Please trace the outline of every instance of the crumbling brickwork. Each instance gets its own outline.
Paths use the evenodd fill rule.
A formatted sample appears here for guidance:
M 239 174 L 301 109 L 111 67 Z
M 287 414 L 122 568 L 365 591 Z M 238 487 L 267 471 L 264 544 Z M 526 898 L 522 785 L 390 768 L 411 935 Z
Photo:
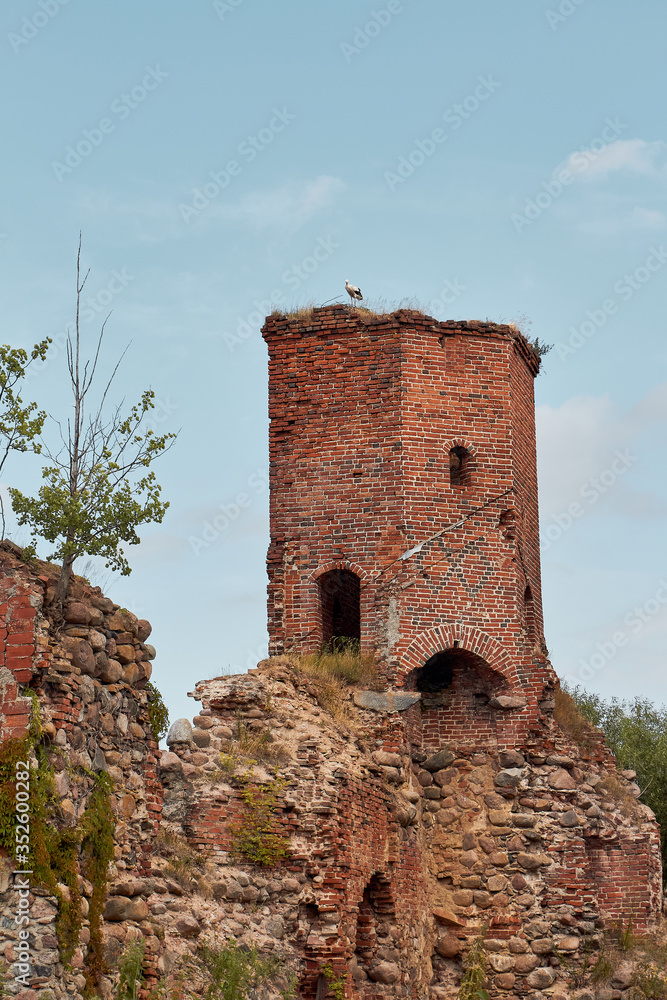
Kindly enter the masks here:
M 602 945 L 605 927 L 632 919 L 636 932 L 650 928 L 662 905 L 659 832 L 650 809 L 640 804 L 633 772 L 618 772 L 600 733 L 587 732 L 585 747 L 573 743 L 550 718 L 519 751 L 448 742 L 435 751 L 416 748 L 409 711 L 382 711 L 383 695 L 355 690 L 349 708 L 335 720 L 322 707 L 317 678 L 303 672 L 295 655 L 265 661 L 250 674 L 199 682 L 192 695 L 202 703 L 193 728 L 182 719 L 168 737 L 171 753 L 163 757 L 165 788 L 164 820 L 212 862 L 208 885 L 216 904 L 198 904 L 199 933 L 236 937 L 280 956 L 297 974 L 301 998 L 323 997 L 323 970 L 330 966 L 345 984 L 345 996 L 361 1000 L 400 996 L 421 1000 L 456 1000 L 464 956 L 481 933 L 485 935 L 488 993 L 493 997 L 580 996 L 569 980 Z M 271 780 L 274 773 L 282 779 L 273 828 L 288 838 L 290 854 L 265 870 L 249 863 L 239 846 L 238 825 L 247 811 L 243 790 Z M 271 737 L 253 763 L 247 735 L 258 740 L 263 734 Z
M 160 947 L 150 922 L 143 877 L 150 873 L 151 859 L 162 806 L 162 788 L 158 774 L 159 752 L 151 731 L 147 686 L 155 652 L 147 642 L 151 627 L 75 577 L 62 615 L 51 606 L 58 569 L 44 562 L 27 565 L 20 560 L 20 549 L 6 541 L 0 547 L 0 629 L 4 635 L 0 673 L 0 743 L 27 736 L 34 696 L 39 707 L 43 746 L 49 753 L 54 793 L 60 801 L 54 822 L 73 833 L 86 808 L 94 785 L 92 775 L 104 771 L 114 781 L 111 804 L 115 817 L 115 858 L 109 873 L 109 899 L 102 924 L 106 958 L 114 965 L 129 934 L 147 935 L 148 946 L 147 971 L 157 974 Z M 56 927 L 58 902 L 43 886 L 33 884 L 30 897 L 31 961 L 30 980 L 34 987 L 57 997 L 78 997 L 84 992 L 90 929 L 86 917 L 93 888 L 80 871 L 83 923 L 69 969 L 63 965 Z M 4 928 L 4 959 L 12 972 L 19 928 L 15 921 L 19 886 L 6 857 L 0 857 L 0 919 Z M 11 978 L 7 985 L 15 992 L 21 984 Z
M 271 656 L 248 674 L 199 682 L 191 695 L 202 704 L 195 719 L 174 722 L 161 755 L 151 735 L 146 684 L 151 675 L 150 626 L 77 579 L 62 617 L 50 608 L 57 569 L 43 563 L 27 568 L 10 542 L 0 544 L 0 736 L 4 740 L 27 732 L 33 693 L 39 703 L 63 828 L 74 827 L 89 800 L 95 772 L 106 771 L 114 782 L 115 848 L 101 926 L 105 952 L 112 969 L 127 942 L 144 939 L 146 981 L 167 975 L 166 993 L 205 995 L 207 984 L 191 963 L 200 941 L 224 948 L 231 941 L 279 960 L 273 980 L 257 993 L 265 1000 L 290 996 L 289 973 L 304 1000 L 341 996 L 354 1000 L 455 1000 L 472 945 L 486 955 L 486 988 L 492 998 L 579 1000 L 589 954 L 603 947 L 606 926 L 631 919 L 636 932 L 650 928 L 662 908 L 659 830 L 629 771 L 619 772 L 601 734 L 584 725 L 576 743 L 561 729 L 554 714 L 557 679 L 547 659 L 542 630 L 532 384 L 539 360 L 516 328 L 492 324 L 444 323 L 405 309 L 386 317 L 333 306 L 293 319 L 272 315 L 263 327 L 270 354 L 271 542 L 268 559 Z M 80 872 L 84 920 L 69 968 L 65 968 L 56 931 L 57 900 L 42 887 L 31 887 L 33 987 L 16 1000 L 80 998 L 91 932 L 86 918 L 93 887 Z M 354 659 L 358 646 L 376 665 L 365 686 L 318 673 L 322 659 L 301 657 L 327 646 Z M 4 959 L 13 962 L 17 945 L 11 863 L 0 863 L 0 920 L 7 931 Z M 632 1000 L 631 978 L 625 972 L 619 989 L 600 986 L 599 1000 Z M 102 977 L 100 995 L 111 1000 L 113 980 Z
M 337 572 L 357 580 L 361 646 L 375 652 L 388 684 L 415 688 L 415 675 L 431 657 L 447 649 L 464 649 L 480 658 L 480 671 L 457 669 L 442 691 L 448 717 L 439 735 L 459 736 L 464 730 L 509 745 L 538 722 L 541 702 L 553 688 L 554 676 L 545 656 L 541 607 L 533 383 L 540 361 L 516 328 L 487 323 L 443 323 L 411 310 L 381 316 L 337 306 L 315 310 L 303 319 L 269 315 L 262 332 L 269 348 L 271 539 L 268 557 L 270 651 L 314 650 L 332 637 L 331 587 Z M 497 703 L 498 694 L 516 703 Z M 468 711 L 476 698 L 478 712 Z

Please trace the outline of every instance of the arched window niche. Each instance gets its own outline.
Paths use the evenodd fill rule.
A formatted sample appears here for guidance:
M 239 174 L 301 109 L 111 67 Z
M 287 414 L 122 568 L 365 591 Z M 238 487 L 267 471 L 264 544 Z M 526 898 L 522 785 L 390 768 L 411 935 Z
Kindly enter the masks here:
M 359 644 L 361 637 L 360 588 L 360 578 L 350 570 L 334 569 L 322 575 L 318 582 L 320 601 L 322 644 L 331 648 L 341 647 L 347 643 Z
M 451 448 L 449 452 L 449 463 L 450 485 L 454 488 L 463 488 L 470 485 L 471 459 L 471 454 L 467 448 L 458 445 Z

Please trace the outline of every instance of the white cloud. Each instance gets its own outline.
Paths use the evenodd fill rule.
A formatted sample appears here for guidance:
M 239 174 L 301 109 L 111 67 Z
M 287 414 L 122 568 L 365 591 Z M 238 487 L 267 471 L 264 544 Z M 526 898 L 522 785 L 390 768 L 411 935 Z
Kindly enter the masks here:
M 339 195 L 346 190 L 346 185 L 340 178 L 324 175 L 299 185 L 292 183 L 273 190 L 260 192 L 250 192 L 234 205 L 216 205 L 211 209 L 214 216 L 227 220 L 245 222 L 259 229 L 274 227 L 294 231 L 300 228 L 312 217 L 321 211 L 331 208 Z
M 536 412 L 538 448 L 541 523 L 546 525 L 551 518 L 567 510 L 572 503 L 579 503 L 584 509 L 635 517 L 663 517 L 667 511 L 664 500 L 653 487 L 652 470 L 644 457 L 647 439 L 656 431 L 663 432 L 667 414 L 667 384 L 654 387 L 636 406 L 626 410 L 615 407 L 609 395 L 572 397 L 557 407 L 539 406 Z
M 664 171 L 664 166 L 666 145 L 661 141 L 650 142 L 640 139 L 619 139 L 605 145 L 599 150 L 574 151 L 562 165 L 573 173 L 591 180 L 604 179 L 614 172 L 623 171 L 644 176 L 656 176 Z

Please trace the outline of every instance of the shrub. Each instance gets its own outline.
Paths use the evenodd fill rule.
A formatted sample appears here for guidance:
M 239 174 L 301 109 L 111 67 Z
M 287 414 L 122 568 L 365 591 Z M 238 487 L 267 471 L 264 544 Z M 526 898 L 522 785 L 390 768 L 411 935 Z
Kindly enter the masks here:
M 486 928 L 483 928 L 479 935 L 475 939 L 471 947 L 463 960 L 464 973 L 459 988 L 459 1000 L 489 1000 L 489 995 L 485 988 L 486 980 L 486 955 L 484 945 Z
M 190 888 L 192 879 L 199 881 L 206 867 L 206 857 L 200 852 L 193 849 L 185 838 L 160 829 L 156 837 L 161 853 L 169 859 L 165 872 L 185 888 Z
M 277 778 L 265 783 L 255 783 L 247 773 L 240 780 L 242 787 L 242 798 L 246 808 L 242 820 L 230 826 L 235 852 L 242 855 L 251 863 L 264 867 L 272 867 L 289 854 L 289 842 L 287 837 L 276 828 L 276 816 L 278 808 L 278 797 L 285 784 L 283 779 Z
M 146 947 L 145 939 L 131 941 L 125 948 L 120 958 L 118 967 L 120 974 L 116 992 L 116 1000 L 137 1000 L 138 992 L 143 982 L 142 968 Z
M 296 977 L 286 967 L 284 961 L 273 955 L 262 957 L 256 947 L 249 948 L 239 944 L 232 938 L 223 945 L 201 943 L 195 956 L 185 956 L 180 961 L 178 971 L 151 991 L 148 1000 L 242 1000 L 265 995 L 264 987 L 273 987 L 283 1000 L 296 1000 Z
M 167 734 L 169 726 L 169 714 L 160 692 L 155 685 L 150 682 L 146 684 L 146 689 L 149 693 L 149 707 L 148 711 L 150 724 L 154 740 L 158 743 Z
M 568 691 L 582 714 L 589 722 L 603 731 L 608 744 L 614 753 L 621 768 L 636 770 L 638 784 L 642 790 L 642 800 L 652 809 L 661 828 L 661 845 L 664 869 L 667 873 L 667 707 L 654 705 L 649 699 L 639 697 L 627 702 L 614 698 L 606 701 L 596 694 L 576 686 Z
M 562 730 L 579 746 L 583 749 L 589 748 L 594 728 L 580 710 L 576 701 L 565 687 L 557 687 L 555 691 L 555 701 L 554 718 Z

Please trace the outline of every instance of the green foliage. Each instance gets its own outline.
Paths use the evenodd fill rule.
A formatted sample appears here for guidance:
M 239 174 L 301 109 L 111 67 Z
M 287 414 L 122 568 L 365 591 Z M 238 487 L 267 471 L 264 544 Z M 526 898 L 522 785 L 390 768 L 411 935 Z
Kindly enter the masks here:
M 232 938 L 224 947 L 217 947 L 204 944 L 199 948 L 197 958 L 207 980 L 205 996 L 207 1000 L 246 1000 L 249 990 L 265 984 L 276 975 L 282 964 L 276 956 L 261 958 L 255 946 L 249 949 L 238 945 Z
M 167 734 L 169 727 L 169 714 L 160 692 L 156 686 L 149 682 L 146 686 L 149 696 L 149 707 L 148 712 L 150 725 L 154 740 L 158 743 Z
M 528 339 L 528 344 L 533 353 L 540 359 L 552 350 L 554 344 L 548 344 L 538 338 L 532 340 Z
M 667 996 L 667 981 L 664 962 L 658 965 L 646 958 L 639 961 L 634 970 L 632 982 L 632 995 L 635 1000 L 659 1000 Z
M 78 943 L 82 920 L 81 896 L 78 886 L 78 866 L 79 850 L 83 853 L 85 873 L 94 886 L 89 910 L 90 938 L 88 958 L 96 984 L 102 964 L 102 948 L 100 922 L 106 891 L 106 878 L 109 861 L 113 858 L 113 841 L 114 819 L 110 804 L 111 780 L 106 774 L 85 773 L 93 785 L 84 813 L 76 827 L 58 825 L 60 799 L 55 790 L 54 773 L 46 749 L 40 742 L 42 733 L 36 693 L 28 691 L 33 703 L 29 734 L 20 740 L 9 740 L 0 745 L 0 844 L 24 868 L 32 870 L 34 882 L 48 889 L 58 902 L 56 927 L 62 961 L 68 963 Z M 15 797 L 16 761 L 32 761 L 29 773 L 29 814 L 30 838 L 27 853 L 15 843 Z
M 618 939 L 618 943 L 621 951 L 626 952 L 630 950 L 635 945 L 635 937 L 632 930 L 632 920 L 630 917 L 624 927 L 621 923 L 617 929 Z
M 9 985 L 13 978 L 11 975 L 10 968 L 4 961 L 0 961 L 0 998 L 3 998 L 13 996 L 8 989 Z
M 463 960 L 464 973 L 459 988 L 459 1000 L 489 1000 L 489 995 L 485 988 L 486 980 L 486 955 L 484 945 L 486 930 L 484 927 L 474 942 Z
M 120 958 L 118 967 L 120 975 L 116 991 L 116 1000 L 137 1000 L 138 992 L 143 982 L 142 967 L 146 949 L 145 939 L 132 941 L 126 946 Z
M 114 855 L 115 818 L 112 811 L 110 797 L 113 790 L 113 783 L 110 777 L 103 772 L 95 776 L 95 784 L 80 822 L 81 848 L 85 875 L 92 884 L 93 890 L 89 903 L 89 920 L 90 938 L 87 955 L 88 973 L 88 987 L 96 987 L 106 968 L 101 930 L 101 922 L 107 887 L 107 872 Z
M 0 471 L 11 450 L 22 452 L 33 450 L 39 453 L 40 445 L 35 440 L 41 432 L 47 413 L 38 410 L 36 403 L 24 404 L 16 390 L 19 382 L 23 379 L 30 364 L 37 360 L 44 361 L 51 339 L 47 338 L 34 346 L 29 356 L 23 348 L 12 348 L 7 345 L 0 345 L 0 436 L 3 440 L 3 444 L 0 448 Z
M 20 761 L 28 761 L 31 748 L 28 736 L 21 739 L 9 739 L 0 744 L 0 848 L 4 848 L 13 857 L 15 850 L 16 810 L 15 786 L 16 774 L 16 764 Z M 26 867 L 30 867 L 29 855 L 26 859 Z
M 667 866 L 667 706 L 656 707 L 649 699 L 637 697 L 630 701 L 622 701 L 616 698 L 606 701 L 596 694 L 575 686 L 569 691 L 583 716 L 603 732 L 622 769 L 631 769 L 637 771 L 637 782 L 642 790 L 642 800 L 653 810 L 661 827 L 661 844 L 663 864 Z
M 160 489 L 153 472 L 147 472 L 132 483 L 128 477 L 137 470 L 146 469 L 165 448 L 174 434 L 156 436 L 152 430 L 141 431 L 140 425 L 147 413 L 154 408 L 154 391 L 146 390 L 140 402 L 131 409 L 129 416 L 108 430 L 105 440 L 87 454 L 79 464 L 76 481 L 72 479 L 69 461 L 65 463 L 56 458 L 42 470 L 43 483 L 36 498 L 24 496 L 17 488 L 10 488 L 13 509 L 20 525 L 28 525 L 34 538 L 41 537 L 56 546 L 48 558 L 62 561 L 73 560 L 85 554 L 104 557 L 106 566 L 128 576 L 131 569 L 120 542 L 136 545 L 141 541 L 136 530 L 140 524 L 162 521 L 169 504 L 160 500 Z M 130 460 L 127 456 L 130 450 L 134 453 Z
M 336 1000 L 345 1000 L 345 977 L 336 975 L 333 965 L 327 964 L 321 968 L 321 973 L 326 981 L 329 989 Z
M 235 852 L 243 856 L 252 863 L 264 867 L 273 867 L 289 853 L 289 842 L 287 837 L 276 829 L 276 815 L 278 804 L 278 798 L 285 786 L 285 780 L 276 777 L 268 783 L 258 784 L 253 781 L 250 775 L 246 774 L 239 779 L 242 789 L 242 798 L 245 805 L 245 813 L 240 822 L 231 825 L 231 830 Z

